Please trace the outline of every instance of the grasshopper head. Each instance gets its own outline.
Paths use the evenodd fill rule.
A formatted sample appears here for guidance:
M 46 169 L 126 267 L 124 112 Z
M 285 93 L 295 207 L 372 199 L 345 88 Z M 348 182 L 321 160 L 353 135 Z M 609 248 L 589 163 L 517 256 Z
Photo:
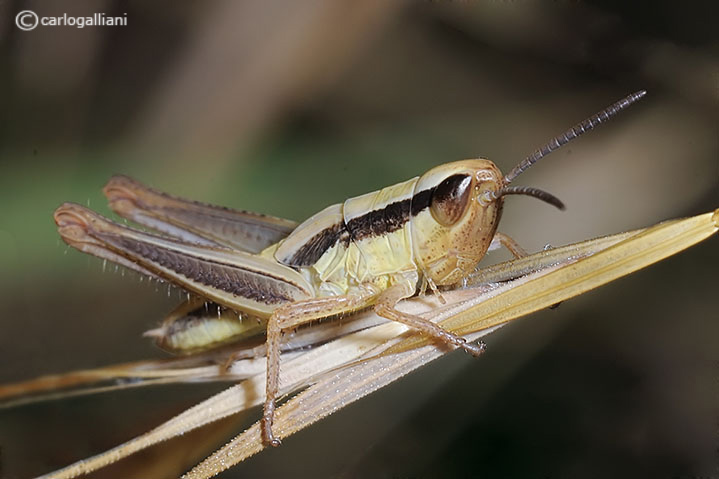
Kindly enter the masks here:
M 526 158 L 503 177 L 493 162 L 484 159 L 466 160 L 441 165 L 427 172 L 417 181 L 411 206 L 413 250 L 416 264 L 426 277 L 437 285 L 449 285 L 458 282 L 473 270 L 485 254 L 496 232 L 503 204 L 503 196 L 516 194 L 532 196 L 563 210 L 564 204 L 551 194 L 536 188 L 510 186 L 510 183 L 539 160 L 575 138 L 601 124 L 646 95 L 646 90 L 641 90 L 618 101 L 574 126 L 562 134 L 554 138 Z
M 416 183 L 412 206 L 412 241 L 416 263 L 422 272 L 437 285 L 448 285 L 456 283 L 473 271 L 488 249 L 496 230 L 501 213 L 503 199 L 498 193 L 504 185 L 501 172 L 490 160 L 474 159 L 444 164 L 429 170 Z

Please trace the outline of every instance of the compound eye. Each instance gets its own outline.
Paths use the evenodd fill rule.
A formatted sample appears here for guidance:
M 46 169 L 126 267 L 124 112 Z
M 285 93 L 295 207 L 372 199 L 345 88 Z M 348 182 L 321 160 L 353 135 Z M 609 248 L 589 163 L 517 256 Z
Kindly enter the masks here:
M 445 226 L 450 226 L 456 223 L 463 215 L 468 205 L 471 196 L 472 186 L 472 177 L 469 175 L 463 175 L 459 174 L 450 176 L 441 182 L 435 189 L 432 196 L 430 207 L 431 214 L 437 222 Z

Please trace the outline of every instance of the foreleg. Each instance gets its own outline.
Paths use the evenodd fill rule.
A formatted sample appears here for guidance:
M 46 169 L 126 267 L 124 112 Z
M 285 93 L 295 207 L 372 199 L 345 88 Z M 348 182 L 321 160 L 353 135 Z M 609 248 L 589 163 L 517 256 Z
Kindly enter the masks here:
M 489 251 L 497 249 L 501 246 L 503 246 L 517 259 L 527 256 L 528 254 L 516 241 L 509 236 L 500 232 L 496 232 L 489 247 Z

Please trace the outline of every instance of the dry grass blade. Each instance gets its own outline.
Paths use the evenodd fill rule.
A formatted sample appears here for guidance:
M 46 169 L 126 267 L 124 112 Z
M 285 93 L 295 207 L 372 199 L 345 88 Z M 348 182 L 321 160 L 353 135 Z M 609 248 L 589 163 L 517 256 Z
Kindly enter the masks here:
M 714 212 L 686 219 L 666 222 L 636 233 L 593 255 L 577 260 L 567 258 L 570 264 L 522 278 L 488 294 L 463 302 L 432 315 L 446 328 L 464 334 L 469 338 L 475 339 L 490 332 L 495 328 L 513 319 L 570 298 L 659 261 L 709 237 L 719 229 L 719 209 Z M 407 338 L 391 346 L 386 343 L 370 353 L 379 355 L 336 372 L 331 372 L 280 408 L 276 417 L 274 428 L 282 438 L 292 434 L 440 356 L 445 352 L 418 335 L 410 334 Z M 210 478 L 263 449 L 259 434 L 259 424 L 256 423 L 184 476 L 189 479 Z M 602 239 L 605 245 L 611 244 L 610 236 Z M 591 249 L 591 241 L 582 244 Z M 581 255 L 576 247 L 569 247 Z
M 73 371 L 68 373 L 48 375 L 17 383 L 0 385 L 0 408 L 10 408 L 33 403 L 114 390 L 187 380 L 199 381 L 205 378 L 210 380 L 218 375 L 216 366 L 206 366 L 171 368 L 173 360 L 168 361 L 145 361 L 122 364 L 94 369 Z M 108 381 L 113 382 L 108 385 L 99 385 Z M 126 379 L 132 382 L 121 382 Z
M 91 369 L 79 370 L 43 376 L 22 382 L 0 385 L 0 409 L 4 409 L 41 402 L 126 389 L 185 382 L 237 382 L 263 373 L 265 366 L 265 353 L 264 344 L 253 348 L 254 341 L 249 344 L 231 344 L 224 347 L 191 355 L 159 360 L 138 361 Z M 302 354 L 308 348 L 384 322 L 380 317 L 361 312 L 340 321 L 325 321 L 294 332 L 286 337 L 283 346 L 283 357 L 285 361 Z M 217 365 L 226 363 L 229 355 L 235 353 L 244 347 L 242 359 L 235 362 L 229 371 Z
M 482 286 L 446 292 L 447 305 L 440 307 L 429 298 L 413 298 L 402 305 L 407 310 L 430 318 L 475 340 L 511 320 L 577 295 L 649 265 L 705 239 L 719 230 L 719 210 L 699 216 L 667 222 L 640 231 L 605 237 L 538 254 L 494 268 L 492 275 L 512 276 L 512 263 L 516 264 L 524 276 L 493 287 Z M 282 363 L 282 392 L 287 393 L 307 388 L 278 409 L 274 427 L 280 437 L 286 437 L 448 352 L 395 323 L 386 323 L 338 339 L 319 347 L 297 354 Z M 147 447 L 261 403 L 264 398 L 264 373 L 260 373 L 208 399 L 149 432 L 115 448 L 46 476 L 56 478 L 74 477 L 97 469 Z M 209 478 L 263 449 L 258 424 L 254 424 L 187 474 L 187 478 Z
M 485 329 L 550 306 L 583 293 L 650 265 L 685 249 L 715 233 L 719 224 L 719 210 L 682 220 L 667 221 L 641 231 L 618 243 L 571 265 L 511 290 L 506 293 L 481 302 L 474 301 L 472 307 L 440 323 L 447 329 L 463 334 Z M 387 352 L 392 353 L 426 344 L 425 338 L 413 337 Z

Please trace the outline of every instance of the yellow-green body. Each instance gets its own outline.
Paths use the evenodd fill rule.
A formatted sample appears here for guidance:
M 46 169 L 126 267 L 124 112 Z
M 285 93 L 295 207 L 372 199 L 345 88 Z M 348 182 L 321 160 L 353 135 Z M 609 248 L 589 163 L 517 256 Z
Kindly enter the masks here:
M 288 237 L 264 250 L 260 256 L 295 269 L 311 287 L 315 297 L 342 295 L 369 288 L 381 291 L 401 282 L 416 288 L 421 279 L 440 285 L 454 284 L 473 271 L 487 250 L 496 230 L 498 213 L 501 208 L 501 200 L 488 205 L 480 205 L 479 197 L 484 192 L 501 184 L 501 174 L 494 164 L 486 160 L 477 159 L 445 164 L 431 170 L 424 175 L 329 206 L 299 225 Z M 454 224 L 446 226 L 437 221 L 429 205 L 412 212 L 413 201 L 449 175 L 471 175 L 473 184 L 467 207 Z M 310 264 L 291 258 L 321 232 L 333 228 L 340 228 L 338 240 Z M 373 222 L 375 233 L 385 226 L 380 234 L 360 234 L 350 225 L 374 212 L 378 221 Z M 390 210 L 396 214 L 405 212 L 406 220 L 396 228 L 387 227 L 394 219 L 385 213 L 393 205 L 403 205 Z M 431 202 L 431 194 L 424 201 Z
M 358 288 L 374 287 L 383 290 L 391 285 L 393 279 L 400 276 L 416 284 L 418 277 L 418 272 L 413 260 L 412 241 L 409 223 L 396 230 L 376 237 L 359 239 L 347 238 L 347 241 L 340 240 L 326 251 L 312 265 L 299 267 L 298 271 L 313 288 L 316 296 L 330 296 L 350 293 Z M 413 179 L 360 196 L 348 199 L 344 203 L 332 205 L 305 221 L 285 239 L 262 252 L 264 256 L 282 263 L 282 258 L 299 247 L 320 228 L 335 224 L 345 224 L 352 219 L 373 210 L 385 208 L 389 203 L 411 199 L 418 177 Z
M 486 252 L 495 233 L 502 205 L 502 198 L 484 204 L 486 193 L 496 192 L 502 185 L 501 173 L 491 161 L 476 159 L 443 164 L 430 170 L 423 175 L 328 207 L 298 225 L 280 219 L 216 208 L 175 198 L 149 189 L 125 177 L 114 178 L 105 189 L 114 210 L 127 217 L 164 232 L 167 236 L 156 236 L 115 224 L 78 205 L 64 205 L 55 215 L 65 241 L 81 250 L 111 260 L 145 274 L 178 282 L 187 290 L 231 310 L 266 320 L 280 307 L 309 299 L 347 296 L 371 298 L 395 286 L 401 287 L 403 298 L 420 289 L 455 284 L 472 272 Z M 165 347 L 177 351 L 192 351 L 212 347 L 238 335 L 245 335 L 244 326 L 222 316 L 216 320 L 209 314 L 194 322 L 178 323 L 172 314 L 166 324 L 186 324 L 190 327 L 165 330 Z M 261 232 L 268 237 L 285 237 L 256 253 L 236 249 L 237 235 L 226 236 L 228 220 L 263 225 Z M 192 227 L 197 217 L 203 219 L 203 228 Z

